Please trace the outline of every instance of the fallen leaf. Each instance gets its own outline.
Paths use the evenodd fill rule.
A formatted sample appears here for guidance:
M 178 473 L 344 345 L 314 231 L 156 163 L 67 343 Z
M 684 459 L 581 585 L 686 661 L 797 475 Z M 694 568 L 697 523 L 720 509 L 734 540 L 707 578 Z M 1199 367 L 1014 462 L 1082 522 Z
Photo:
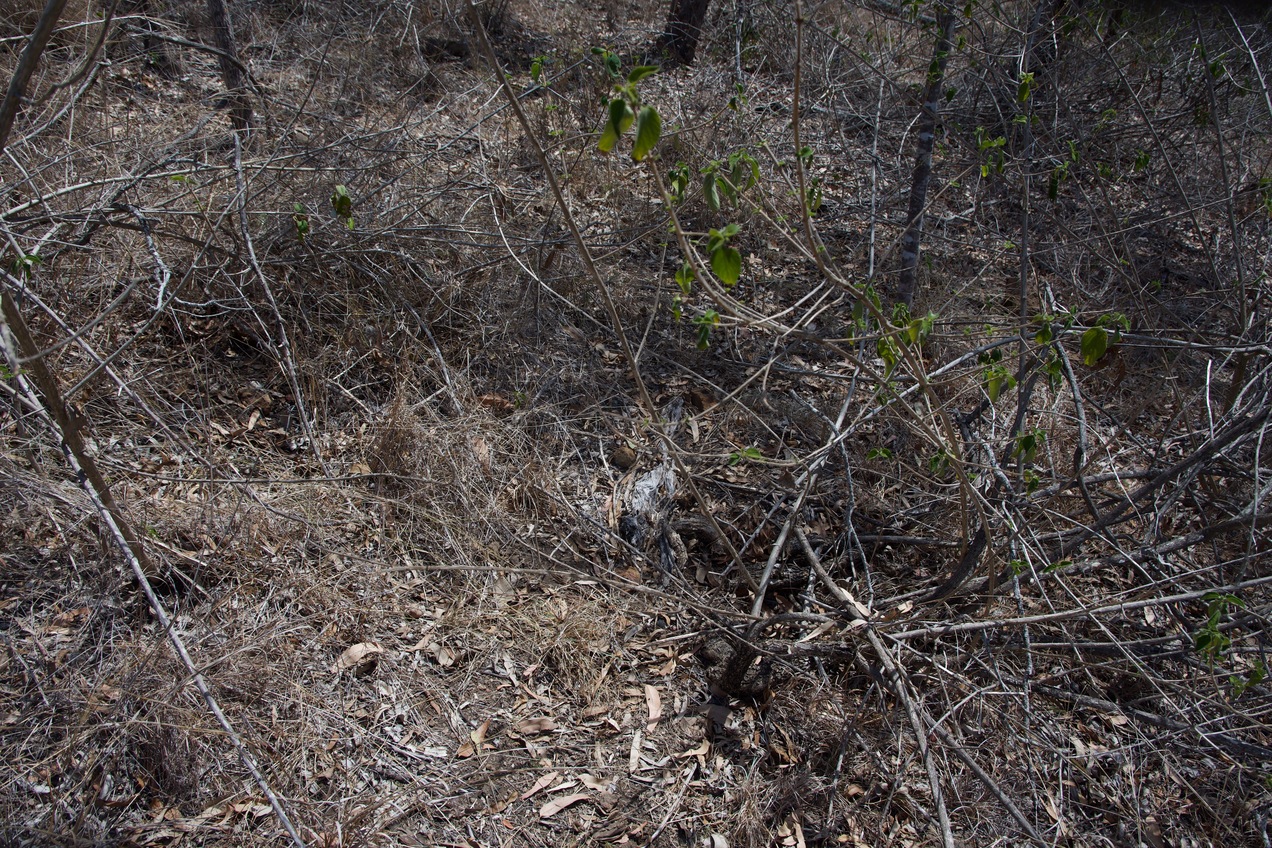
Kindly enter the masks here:
M 488 444 L 481 436 L 474 436 L 470 441 L 473 453 L 484 470 L 489 473 L 492 467 L 491 458 L 491 452 Z
M 882 619 L 886 622 L 892 621 L 910 612 L 913 608 L 914 604 L 910 601 L 906 601 L 884 615 Z
M 611 710 L 608 704 L 595 704 L 584 709 L 581 715 L 582 719 L 589 719 L 606 714 Z
M 675 755 L 677 759 L 687 759 L 687 758 L 704 756 L 710 752 L 710 741 L 705 739 L 695 748 Z
M 553 816 L 562 810 L 582 800 L 586 800 L 590 797 L 590 793 L 578 793 L 549 801 L 540 808 L 539 815 L 541 819 L 546 819 Z
M 462 743 L 456 753 L 457 757 L 463 759 L 473 756 L 481 747 L 484 743 L 491 721 L 488 717 L 482 724 L 470 732 L 469 739 Z
M 553 783 L 559 776 L 559 771 L 552 771 L 538 779 L 534 785 L 519 796 L 519 800 L 526 800 Z
M 637 773 L 640 763 L 640 748 L 643 736 L 639 729 L 635 731 L 629 753 L 629 773 Z
M 507 414 L 512 412 L 515 408 L 513 404 L 505 398 L 498 394 L 494 393 L 488 393 L 477 398 L 479 405 L 497 414 Z
M 512 602 L 516 600 L 516 593 L 507 577 L 500 575 L 493 586 L 496 606 L 499 609 L 504 609 Z
M 533 735 L 550 732 L 556 729 L 556 725 L 553 719 L 549 717 L 537 717 L 521 721 L 513 727 L 517 732 L 523 735 Z
M 608 784 L 604 781 L 586 772 L 580 775 L 579 780 L 590 789 L 596 790 L 602 792 L 607 791 Z
M 404 649 L 407 652 L 414 652 L 429 649 L 432 641 L 429 637 L 425 636 L 419 640 L 416 644 Z
M 456 660 L 456 654 L 450 649 L 437 643 L 433 642 L 428 647 L 438 665 L 445 668 L 454 665 Z
M 646 728 L 647 732 L 652 732 L 656 727 L 662 715 L 662 705 L 661 698 L 656 687 L 645 683 L 644 690 L 645 698 L 648 710 L 648 718 Z
M 354 669 L 361 673 L 371 670 L 378 659 L 378 655 L 383 653 L 383 648 L 376 642 L 363 642 L 352 645 L 343 652 L 331 669 L 333 674 L 344 670 Z

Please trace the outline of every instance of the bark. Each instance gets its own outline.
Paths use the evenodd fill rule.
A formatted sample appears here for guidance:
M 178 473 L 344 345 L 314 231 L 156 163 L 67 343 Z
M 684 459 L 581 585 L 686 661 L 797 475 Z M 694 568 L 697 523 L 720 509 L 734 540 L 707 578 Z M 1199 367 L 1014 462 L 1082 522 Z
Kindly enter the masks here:
M 664 32 L 657 42 L 654 53 L 663 55 L 670 64 L 688 65 L 693 63 L 708 9 L 710 0 L 673 0 L 668 16 Z
M 3 103 L 0 107 L 0 151 L 5 147 L 14 122 L 21 109 L 27 85 L 49 40 L 66 4 L 66 0 L 49 0 L 19 60 L 18 66 L 11 78 Z
M 923 95 L 923 103 L 917 126 L 918 147 L 912 179 L 906 229 L 901 241 L 901 268 L 897 298 L 909 308 L 913 306 L 926 200 L 932 170 L 931 163 L 936 127 L 939 116 L 942 86 L 957 19 L 954 11 L 948 4 L 942 3 L 939 8 L 937 23 L 939 32 Z
M 224 0 L 208 0 L 208 11 L 216 45 L 223 55 L 218 56 L 220 69 L 227 91 L 232 125 L 237 132 L 250 132 L 253 117 L 235 44 L 231 23 Z

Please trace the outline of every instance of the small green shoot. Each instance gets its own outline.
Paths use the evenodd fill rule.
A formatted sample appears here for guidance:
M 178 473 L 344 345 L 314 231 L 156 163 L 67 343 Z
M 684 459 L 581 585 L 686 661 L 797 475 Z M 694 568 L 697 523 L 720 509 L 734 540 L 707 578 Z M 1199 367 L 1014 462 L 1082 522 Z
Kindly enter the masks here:
M 42 258 L 37 254 L 34 253 L 30 254 L 21 254 L 9 264 L 9 273 L 14 276 L 26 280 L 31 279 L 37 266 L 42 265 Z
M 345 222 L 347 228 L 352 231 L 355 227 L 355 221 L 352 215 L 352 198 L 346 186 L 337 184 L 331 197 L 331 204 L 337 216 Z
M 713 329 L 719 325 L 719 313 L 712 309 L 708 309 L 701 315 L 695 318 L 693 322 L 697 329 L 697 346 L 699 350 L 706 350 L 710 345 L 710 336 Z
M 1205 622 L 1194 634 L 1194 645 L 1197 651 L 1207 658 L 1208 663 L 1213 667 L 1219 656 L 1227 652 L 1231 646 L 1231 638 L 1221 631 L 1220 625 L 1224 617 L 1228 615 L 1230 608 L 1244 608 L 1245 604 L 1237 597 L 1229 593 L 1212 591 L 1206 593 L 1202 599 L 1207 605 L 1207 613 Z
M 303 203 L 297 202 L 293 204 L 293 213 L 292 218 L 298 240 L 303 243 L 310 233 L 310 220 Z
M 1012 454 L 1012 458 L 1019 458 L 1028 463 L 1032 463 L 1035 458 L 1037 451 L 1046 441 L 1046 433 L 1038 427 L 1033 430 L 1019 434 L 1016 438 Z

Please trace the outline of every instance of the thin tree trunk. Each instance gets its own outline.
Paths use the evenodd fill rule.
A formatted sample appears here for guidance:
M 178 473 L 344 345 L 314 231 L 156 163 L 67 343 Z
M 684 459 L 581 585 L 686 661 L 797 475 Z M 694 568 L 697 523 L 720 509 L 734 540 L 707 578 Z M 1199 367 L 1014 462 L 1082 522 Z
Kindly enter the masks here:
M 693 63 L 705 19 L 709 6 L 710 0 L 673 0 L 664 31 L 655 48 L 655 55 L 662 54 L 670 63 L 688 65 Z
M 21 55 L 17 68 L 12 76 L 3 102 L 0 106 L 0 150 L 3 150 L 15 120 L 22 107 L 22 101 L 29 81 L 66 5 L 66 0 L 49 0 L 27 45 Z
M 143 51 L 150 65 L 165 78 L 174 79 L 180 76 L 181 69 L 179 60 L 175 57 L 171 45 L 156 36 L 158 29 L 152 15 L 151 0 L 134 0 L 128 12 L 140 16 L 141 20 L 138 26 Z
M 208 0 L 208 10 L 217 48 L 225 55 L 219 56 L 219 63 L 230 106 L 231 123 L 235 130 L 246 133 L 252 128 L 252 109 L 245 86 L 236 48 L 230 20 L 224 0 Z
M 917 127 L 918 144 L 907 216 L 907 225 L 901 243 L 901 269 L 898 287 L 898 299 L 911 309 L 915 294 L 917 270 L 928 187 L 930 182 L 936 125 L 939 115 L 942 86 L 957 19 L 955 13 L 948 4 L 941 3 L 938 14 L 938 36 L 923 95 L 923 103 Z

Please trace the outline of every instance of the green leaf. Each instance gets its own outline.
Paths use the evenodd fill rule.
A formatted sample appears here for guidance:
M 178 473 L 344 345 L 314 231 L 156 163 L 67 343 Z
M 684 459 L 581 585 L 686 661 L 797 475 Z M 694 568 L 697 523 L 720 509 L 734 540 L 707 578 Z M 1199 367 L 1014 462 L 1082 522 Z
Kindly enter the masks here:
M 928 463 L 929 471 L 934 475 L 943 475 L 949 470 L 950 464 L 950 456 L 944 449 L 940 449 L 928 459 Z
M 917 344 L 922 345 L 930 336 L 934 328 L 935 321 L 939 316 L 933 312 L 928 312 L 924 317 L 910 320 L 904 331 L 906 340 L 910 345 Z
M 25 279 L 31 279 L 36 267 L 42 264 L 42 258 L 36 253 L 30 254 L 22 254 L 10 263 L 9 270 L 15 276 L 19 276 Z
M 633 160 L 638 162 L 643 160 L 657 143 L 661 135 L 662 126 L 660 117 L 657 111 L 651 106 L 643 106 L 637 119 L 636 136 L 632 153 Z
M 298 240 L 304 242 L 310 231 L 310 225 L 309 216 L 306 212 L 304 204 L 296 201 L 293 206 L 294 212 L 292 216 Z
M 701 350 L 705 350 L 709 347 L 711 330 L 719 324 L 719 313 L 712 309 L 708 309 L 701 315 L 695 318 L 693 322 L 697 327 L 697 347 Z
M 1089 367 L 1094 366 L 1107 353 L 1109 334 L 1103 327 L 1096 326 L 1085 331 L 1081 336 L 1080 349 L 1083 363 Z
M 1015 388 L 1016 380 L 1006 369 L 998 364 L 987 369 L 985 376 L 985 386 L 991 402 L 996 402 L 1004 388 L 1008 389 Z
M 696 277 L 695 271 L 690 263 L 685 262 L 680 269 L 676 272 L 675 279 L 684 296 L 688 296 L 691 291 L 692 283 Z
M 342 185 L 336 185 L 331 200 L 332 206 L 338 217 L 345 219 L 351 218 L 352 203 L 352 199 L 346 186 Z
M 338 217 L 344 220 L 347 228 L 352 231 L 355 227 L 355 221 L 352 215 L 352 199 L 345 185 L 336 185 L 331 200 L 331 204 Z
M 900 353 L 896 343 L 891 336 L 882 336 L 876 342 L 876 353 L 885 362 L 885 378 L 890 377 L 898 362 L 900 357 Z
M 1016 443 L 1012 454 L 1013 458 L 1020 457 L 1026 462 L 1033 462 L 1039 447 L 1046 442 L 1046 432 L 1036 428 L 1029 432 L 1018 435 L 1015 440 Z
M 609 104 L 609 112 L 607 122 L 598 145 L 599 150 L 607 153 L 611 151 L 623 133 L 631 126 L 635 116 L 630 106 L 625 99 L 618 97 L 611 100 Z
M 618 79 L 620 75 L 621 65 L 621 57 L 606 48 L 600 47 L 591 47 L 591 54 L 601 57 L 604 66 L 609 75 L 613 79 Z
M 1026 493 L 1032 495 L 1038 488 L 1041 482 L 1041 478 L 1037 473 L 1030 469 L 1025 469 L 1024 473 L 1024 477 L 1026 485 Z
M 628 75 L 627 80 L 628 84 L 634 84 L 651 75 L 658 72 L 659 67 L 650 65 L 642 65 L 634 68 Z
M 721 207 L 721 202 L 718 189 L 718 182 L 714 173 L 708 173 L 704 178 L 703 189 L 705 198 L 708 206 L 712 212 L 719 212 Z
M 736 284 L 740 276 L 741 268 L 741 257 L 739 252 L 731 247 L 723 246 L 711 253 L 711 264 L 713 272 L 719 277 L 726 287 L 730 288 Z
M 530 67 L 530 74 L 532 79 L 535 83 L 539 82 L 541 76 L 544 58 L 545 57 L 540 56 L 534 58 Z
M 678 203 L 682 201 L 688 188 L 689 172 L 688 166 L 682 162 L 677 164 L 668 174 L 668 180 L 671 191 L 673 201 Z
M 1029 99 L 1034 81 L 1034 73 L 1023 73 L 1018 85 L 1017 99 L 1019 103 L 1024 103 Z
M 743 461 L 758 461 L 763 459 L 763 454 L 756 446 L 749 446 L 740 451 L 729 453 L 728 466 L 735 466 L 739 464 Z

